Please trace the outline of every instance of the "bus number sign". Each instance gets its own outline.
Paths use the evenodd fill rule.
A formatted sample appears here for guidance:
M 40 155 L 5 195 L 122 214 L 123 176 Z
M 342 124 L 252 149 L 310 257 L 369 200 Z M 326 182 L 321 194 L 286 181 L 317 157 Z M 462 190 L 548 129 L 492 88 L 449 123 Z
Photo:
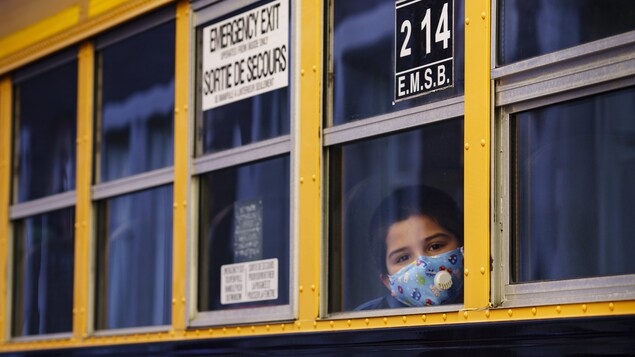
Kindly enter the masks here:
M 454 8 L 454 0 L 398 0 L 395 4 L 395 61 L 394 100 L 398 101 L 444 89 L 454 85 L 453 75 L 454 61 L 454 30 L 453 26 Z

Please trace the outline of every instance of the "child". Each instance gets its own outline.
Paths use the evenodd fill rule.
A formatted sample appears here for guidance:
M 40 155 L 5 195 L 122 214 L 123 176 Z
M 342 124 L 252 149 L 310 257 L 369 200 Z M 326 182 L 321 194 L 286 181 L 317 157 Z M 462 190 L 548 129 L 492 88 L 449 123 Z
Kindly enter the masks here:
M 381 309 L 414 306 L 427 306 L 462 302 L 463 292 L 463 219 L 461 211 L 451 197 L 444 192 L 428 186 L 412 186 L 396 190 L 383 200 L 373 215 L 371 222 L 371 236 L 373 243 L 374 257 L 380 268 L 380 280 L 391 293 L 363 304 L 355 310 Z

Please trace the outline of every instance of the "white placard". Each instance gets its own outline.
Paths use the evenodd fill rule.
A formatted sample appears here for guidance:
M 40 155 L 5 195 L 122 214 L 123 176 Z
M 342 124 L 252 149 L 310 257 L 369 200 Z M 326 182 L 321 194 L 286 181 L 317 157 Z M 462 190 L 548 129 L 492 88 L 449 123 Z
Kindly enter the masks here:
M 234 264 L 230 264 L 221 266 L 221 303 L 222 305 L 257 301 L 270 300 L 274 300 L 278 298 L 278 259 L 270 259 Z
M 288 0 L 274 1 L 203 28 L 202 59 L 202 111 L 207 110 L 287 86 L 288 82 L 289 54 L 288 38 L 289 6 Z

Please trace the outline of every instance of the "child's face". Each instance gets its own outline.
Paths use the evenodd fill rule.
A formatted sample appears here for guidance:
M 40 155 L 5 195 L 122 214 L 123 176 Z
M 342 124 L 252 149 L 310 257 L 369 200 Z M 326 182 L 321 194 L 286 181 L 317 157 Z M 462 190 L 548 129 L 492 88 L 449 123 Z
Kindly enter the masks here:
M 433 220 L 429 217 L 424 215 L 412 216 L 405 220 L 394 223 L 389 229 L 386 239 L 386 264 L 387 270 L 390 275 L 394 274 L 420 256 L 434 256 L 455 249 L 459 247 L 459 241 L 453 234 L 440 226 Z

